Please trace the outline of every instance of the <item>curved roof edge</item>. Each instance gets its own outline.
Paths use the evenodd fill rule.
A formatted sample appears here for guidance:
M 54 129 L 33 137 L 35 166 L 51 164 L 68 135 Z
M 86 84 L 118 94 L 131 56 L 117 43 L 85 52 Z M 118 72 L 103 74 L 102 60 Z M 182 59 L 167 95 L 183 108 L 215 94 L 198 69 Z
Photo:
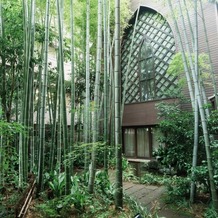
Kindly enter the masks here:
M 164 14 L 164 13 L 159 10 L 153 6 L 146 5 L 142 4 L 137 7 L 137 8 L 134 12 L 130 19 L 129 18 L 128 25 L 127 24 L 126 28 L 124 28 L 124 32 L 123 37 L 125 37 L 125 33 L 129 31 L 128 30 L 133 26 L 131 25 L 134 25 L 136 19 L 137 13 L 138 10 L 142 9 L 146 10 L 146 9 L 154 12 L 159 14 L 166 20 L 168 24 L 171 29 L 171 30 L 173 34 L 175 39 L 175 35 L 173 26 L 169 20 Z M 140 11 L 139 12 L 140 14 Z

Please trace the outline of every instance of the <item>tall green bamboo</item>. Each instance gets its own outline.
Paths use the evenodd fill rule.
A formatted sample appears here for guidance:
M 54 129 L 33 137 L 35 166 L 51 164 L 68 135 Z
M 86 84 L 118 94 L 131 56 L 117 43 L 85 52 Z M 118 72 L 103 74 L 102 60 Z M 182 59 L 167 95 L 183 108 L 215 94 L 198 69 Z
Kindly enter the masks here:
M 3 136 L 0 136 L 0 185 L 4 187 L 4 153 L 3 140 Z
M 192 169 L 192 175 L 194 179 L 195 173 L 195 169 L 197 165 L 197 161 L 198 145 L 198 134 L 199 118 L 197 97 L 197 93 L 196 91 L 196 95 L 195 112 L 195 117 L 194 142 L 193 152 Z M 194 35 L 194 50 L 195 48 L 194 56 L 195 60 L 194 62 L 195 68 L 195 72 L 197 80 L 199 80 L 199 62 L 198 57 L 199 53 L 198 38 L 198 18 L 197 5 L 197 1 L 195 1 L 195 16 Z M 194 181 L 191 182 L 190 197 L 190 202 L 192 203 L 194 202 L 195 192 L 196 186 Z
M 58 116 L 57 131 L 57 166 L 59 174 L 61 173 L 62 165 L 62 146 L 63 142 L 62 144 L 63 139 L 62 134 L 62 127 L 61 123 L 62 125 L 61 108 L 61 94 L 60 85 L 61 87 L 60 82 L 60 76 L 59 76 L 58 93 L 58 98 L 57 109 L 58 113 L 57 118 Z
M 43 64 L 44 68 L 42 74 L 42 87 L 41 100 L 40 119 L 40 124 L 39 143 L 39 148 L 38 167 L 38 174 L 37 189 L 37 193 L 38 193 L 42 190 L 43 184 L 43 178 L 44 164 L 44 160 L 45 140 L 45 121 L 46 101 L 47 86 L 48 72 L 48 57 L 49 37 L 49 20 L 50 14 L 49 16 L 50 10 L 50 0 L 46 0 L 46 9 L 45 28 L 45 38 L 44 49 Z
M 104 140 L 105 144 L 104 153 L 104 168 L 105 172 L 108 172 L 108 133 L 109 135 L 108 126 L 108 96 L 109 98 L 108 92 L 109 66 L 109 51 L 108 47 L 109 43 L 109 34 L 108 30 L 109 26 L 108 17 L 108 4 L 107 0 L 104 0 L 103 3 L 103 13 L 104 35 L 104 97 L 103 95 L 104 105 L 103 109 L 104 117 Z
M 109 74 L 110 78 L 109 89 L 110 109 L 109 108 L 110 114 L 109 118 L 110 134 L 110 139 L 109 140 L 111 145 L 115 145 L 115 91 L 114 93 L 115 87 L 115 82 L 114 67 L 112 57 L 112 52 L 114 45 L 114 37 L 111 43 L 110 47 L 109 68 Z
M 67 122 L 66 103 L 66 97 L 65 84 L 64 65 L 63 46 L 63 24 L 61 18 L 62 17 L 61 13 L 61 9 L 60 4 L 61 4 L 60 0 L 58 0 L 56 1 L 57 5 L 58 25 L 59 45 L 59 57 L 58 61 L 59 67 L 60 76 L 61 84 L 60 82 L 61 88 L 61 108 L 63 132 L 64 155 L 64 159 L 65 163 L 64 162 L 66 177 L 65 193 L 68 194 L 70 193 L 70 167 L 69 160 L 70 148 L 68 139 L 67 126 Z
M 194 84 L 194 88 L 196 93 L 199 109 L 201 120 L 205 145 L 205 146 L 207 161 L 209 176 L 210 187 L 212 198 L 213 205 L 216 210 L 218 210 L 218 200 L 215 186 L 213 172 L 212 159 L 211 155 L 209 137 L 207 127 L 206 118 L 201 96 L 200 93 L 199 83 L 194 67 L 193 69 L 193 65 L 192 58 L 188 42 L 187 33 L 188 32 L 184 31 L 185 23 L 184 25 L 184 20 L 182 19 L 183 32 L 187 51 L 189 58 L 189 62 L 191 66 L 192 77 Z M 182 48 L 181 42 L 182 42 L 180 33 L 177 22 L 175 18 L 175 15 L 173 11 L 171 0 L 168 0 L 168 3 L 173 16 L 175 26 L 178 36 L 179 40 L 180 48 Z M 184 50 L 182 50 L 182 53 L 184 53 Z
M 3 31 L 3 20 L 2 15 L 3 17 L 2 12 L 2 0 L 0 0 L 0 37 L 2 37 Z
M 27 127 L 27 134 L 20 133 L 19 148 L 19 185 L 22 186 L 24 181 L 26 181 L 29 168 L 28 153 L 29 153 L 28 148 L 29 147 L 28 142 L 29 144 L 28 137 L 25 135 L 29 136 L 30 132 L 30 127 L 29 129 L 30 121 L 29 111 L 30 109 L 30 101 L 32 93 L 33 79 L 33 69 L 30 70 L 31 54 L 31 46 L 33 46 L 33 42 L 32 44 L 34 34 L 31 34 L 31 27 L 34 14 L 30 14 L 29 4 L 28 1 L 24 0 L 22 1 L 23 9 L 23 24 L 24 52 L 23 73 L 24 71 L 23 80 L 23 85 L 24 89 L 22 90 L 23 94 L 22 104 L 21 121 L 24 126 Z
M 30 87 L 30 77 L 31 77 L 29 69 L 30 63 L 30 44 L 29 25 L 28 25 L 30 21 L 29 18 L 29 5 L 28 1 L 24 0 L 23 1 L 24 17 L 23 21 L 24 19 L 24 100 L 23 105 L 24 103 L 23 112 L 23 124 L 27 127 L 28 127 L 29 117 L 29 97 L 30 91 L 29 93 Z M 27 151 L 28 145 L 28 139 L 24 135 L 22 145 L 23 143 L 23 176 L 25 181 L 26 181 L 28 170 L 28 149 Z M 28 130 L 28 134 L 29 136 L 29 132 Z
M 199 1 L 200 3 L 200 8 L 201 16 L 203 24 L 203 28 L 205 36 L 206 42 L 207 53 L 209 58 L 210 72 L 211 77 L 213 86 L 214 93 L 216 105 L 216 109 L 218 109 L 218 95 L 217 84 L 214 71 L 214 66 L 212 62 L 211 52 L 210 50 L 208 37 L 207 30 L 205 22 L 205 18 L 203 8 L 202 2 L 201 0 Z
M 58 117 L 60 110 L 59 111 L 60 93 L 60 78 L 59 73 L 58 76 L 56 78 L 56 90 L 53 97 L 53 103 L 54 101 L 53 108 L 53 119 L 52 130 L 51 141 L 51 145 L 49 161 L 49 167 L 51 172 L 53 172 L 55 168 L 55 154 L 57 158 L 56 164 L 60 166 L 61 158 L 61 147 L 58 145 L 60 145 L 59 140 L 56 140 L 56 136 L 57 130 L 59 127 L 58 122 L 59 124 L 59 115 Z M 57 135 L 58 135 L 57 139 L 59 139 L 60 134 L 58 133 L 60 132 L 59 130 Z M 57 69 L 59 72 L 59 66 L 58 64 Z M 59 150 L 57 149 L 60 148 Z
M 3 136 L 1 136 L 0 139 L 0 185 L 3 185 L 4 178 L 4 174 L 3 161 L 4 161 L 3 158 L 4 158 L 3 151 Z M 3 38 L 3 24 L 2 9 L 2 0 L 0 0 L 0 38 Z M 2 119 L 2 114 L 0 114 L 0 119 Z M 2 69 L 3 70 L 1 66 L 0 70 L 1 70 L 0 72 L 2 73 Z M 0 108 L 2 112 L 2 105 Z M 3 100 L 1 99 L 0 99 L 1 101 Z M 3 84 L 2 87 L 3 89 Z
M 189 11 L 191 6 L 191 2 L 186 0 L 183 0 L 184 8 L 181 8 L 183 9 L 181 10 L 186 12 L 186 17 L 188 22 L 189 32 L 190 30 L 190 35 L 192 40 L 191 41 L 192 48 L 194 51 L 194 38 L 193 27 L 192 25 Z M 180 2 L 179 2 L 180 4 L 182 3 Z
M 50 149 L 49 164 L 49 168 L 52 173 L 54 171 L 54 167 L 55 153 L 56 145 L 55 147 L 56 140 L 54 139 L 56 139 L 55 135 L 56 137 L 57 123 L 56 118 L 57 110 L 56 105 L 57 101 L 55 98 L 54 104 L 53 117 L 53 121 L 51 127 L 51 145 Z M 56 87 L 58 87 L 57 85 Z M 55 95 L 57 95 L 56 93 Z
M 72 155 L 74 141 L 75 135 L 75 130 L 74 128 L 75 124 L 74 120 L 75 114 L 75 77 L 74 60 L 74 21 L 73 4 L 74 4 L 73 0 L 70 1 L 70 5 L 71 23 L 70 21 L 71 25 L 71 121 L 70 138 L 70 152 Z M 73 170 L 73 162 L 71 165 L 71 174 Z M 72 158 L 71 159 L 72 161 Z
M 3 114 L 1 115 L 3 119 L 6 119 L 6 113 L 7 109 L 6 104 L 6 62 L 4 52 L 2 52 L 1 59 L 1 64 L 0 68 L 1 72 L 1 100 L 0 98 L 1 102 L 2 112 Z M 3 41 L 5 37 L 4 30 L 4 22 L 3 13 L 3 9 L 2 0 L 0 3 L 0 36 Z M 1 50 L 4 51 L 3 46 L 2 48 L 3 44 L 1 46 Z
M 119 209 L 123 207 L 123 197 L 122 176 L 122 156 L 121 135 L 121 79 L 120 58 L 120 0 L 115 0 L 115 53 L 114 67 L 115 81 L 115 91 L 114 89 L 115 95 L 115 143 L 116 149 L 115 147 L 116 159 L 116 182 L 115 203 L 116 209 Z
M 184 51 L 184 46 L 183 46 L 181 37 L 179 37 L 179 45 L 181 52 L 184 68 L 186 78 L 188 86 L 189 93 L 191 101 L 192 107 L 194 110 L 195 106 L 195 94 L 193 88 L 192 81 L 189 70 L 189 66 L 188 62 L 187 57 Z M 172 10 L 171 12 L 174 22 L 175 28 L 177 25 L 176 20 L 176 16 L 174 12 Z M 179 7 L 181 20 L 183 20 L 183 14 L 181 12 L 181 7 Z M 168 0 L 168 4 L 172 4 L 171 3 L 171 2 L 169 3 L 169 1 Z M 178 2 L 179 4 L 181 3 L 179 2 Z M 179 32 L 179 29 L 178 30 Z
M 90 105 L 90 0 L 87 0 L 86 3 L 87 11 L 86 16 L 86 86 L 85 99 L 84 118 L 84 141 L 87 145 L 89 143 L 89 139 L 90 121 L 89 111 Z M 85 150 L 85 165 L 84 167 L 87 172 L 88 169 L 89 159 L 89 153 L 86 145 Z
M 40 114 L 41 108 L 41 103 L 42 97 L 41 99 L 42 87 L 42 82 L 43 64 L 43 60 L 39 67 L 39 72 L 36 79 L 36 84 L 35 93 L 36 109 L 36 126 L 34 130 L 35 130 L 35 135 L 34 140 L 35 146 L 35 156 L 37 169 L 38 171 L 38 164 L 39 158 L 40 146 L 38 146 L 40 143 L 40 132 L 41 112 Z M 42 41 L 40 50 L 41 48 L 40 55 L 42 61 L 43 59 L 44 58 L 44 54 L 45 42 L 43 42 Z
M 29 142 L 30 152 L 29 150 L 30 156 L 30 171 L 33 172 L 33 169 L 34 171 L 36 161 L 35 160 L 35 156 L 34 129 L 34 87 L 33 83 L 34 79 L 34 62 L 32 61 L 34 57 L 34 52 L 35 32 L 35 0 L 31 0 L 30 18 L 30 22 L 29 26 L 30 30 L 29 36 L 30 50 L 30 73 L 29 84 L 30 82 L 29 91 L 29 122 L 28 126 L 30 127 L 29 130 Z
M 100 99 L 100 82 L 101 62 L 102 42 L 102 0 L 98 0 L 98 21 L 97 40 L 97 45 L 96 64 L 96 75 L 95 80 L 94 99 L 94 105 L 93 124 L 93 129 L 92 142 L 93 144 L 92 149 L 92 153 L 90 171 L 89 182 L 88 187 L 89 193 L 93 193 L 94 189 L 94 183 L 96 167 L 96 144 L 98 140 L 99 129 L 99 111 L 100 103 L 99 105 Z
M 192 170 L 193 168 L 192 174 L 194 177 L 194 168 L 196 167 L 197 161 L 198 144 L 199 138 L 198 127 L 199 129 L 199 114 L 197 98 L 196 92 L 195 91 L 195 96 L 194 107 L 192 104 L 192 109 L 194 113 L 194 121 L 195 119 L 194 126 L 194 140 L 193 151 Z M 197 61 L 194 66 L 195 66 L 196 73 L 198 73 L 198 43 L 195 41 L 198 40 L 194 35 L 193 29 L 191 23 L 188 11 L 186 10 L 187 11 L 186 13 L 189 24 L 192 40 L 192 47 L 195 48 L 195 61 Z M 190 201 L 193 202 L 194 200 L 195 186 L 195 182 L 193 181 L 191 182 L 190 197 Z M 183 12 L 181 4 L 181 2 L 178 2 L 180 16 L 183 23 L 183 24 L 184 31 L 187 31 L 185 26 L 184 23 L 184 19 Z M 197 27 L 198 26 L 197 21 L 195 21 L 195 31 Z M 186 3 L 185 6 L 186 7 L 187 7 Z M 196 34 L 196 31 L 195 32 Z

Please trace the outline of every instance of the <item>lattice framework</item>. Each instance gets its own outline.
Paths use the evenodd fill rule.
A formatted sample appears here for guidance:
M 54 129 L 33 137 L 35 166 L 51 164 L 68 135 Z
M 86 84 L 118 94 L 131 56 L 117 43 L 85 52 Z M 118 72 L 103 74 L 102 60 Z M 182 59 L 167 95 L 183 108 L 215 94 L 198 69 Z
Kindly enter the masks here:
M 177 83 L 177 79 L 173 76 L 168 74 L 167 71 L 170 62 L 172 58 L 175 53 L 175 43 L 173 34 L 171 29 L 168 23 L 164 17 L 153 10 L 147 8 L 141 7 L 136 27 L 135 36 L 133 40 L 133 48 L 130 56 L 130 52 L 133 34 L 134 24 L 127 29 L 125 37 L 123 38 L 122 45 L 121 67 L 122 77 L 122 82 L 123 90 L 125 90 L 125 103 L 129 103 L 140 102 L 140 90 L 138 55 L 139 57 L 139 50 L 141 42 L 144 36 L 149 40 L 153 50 L 154 59 L 155 79 L 155 98 L 160 99 L 166 97 L 166 93 L 176 88 Z M 129 71 L 127 68 L 129 65 Z

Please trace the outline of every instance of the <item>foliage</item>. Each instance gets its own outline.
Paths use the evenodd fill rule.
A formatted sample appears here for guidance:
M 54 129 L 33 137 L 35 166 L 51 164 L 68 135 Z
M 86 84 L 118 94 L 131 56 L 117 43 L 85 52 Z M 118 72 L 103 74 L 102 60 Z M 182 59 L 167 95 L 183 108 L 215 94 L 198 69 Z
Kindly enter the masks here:
M 207 121 L 208 123 L 208 125 L 209 133 L 212 134 L 218 135 L 218 110 L 213 110 L 210 114 L 210 115 Z
M 74 207 L 78 210 L 82 210 L 86 201 L 88 197 L 87 191 L 85 187 L 81 182 L 78 176 L 74 175 L 76 176 L 71 177 L 72 186 L 71 189 L 71 200 L 73 201 Z
M 208 207 L 210 208 L 207 208 L 204 214 L 204 217 L 207 218 L 217 218 L 218 216 L 218 214 L 213 207 Z
M 184 66 L 182 58 L 182 55 L 180 51 L 179 53 L 175 54 L 172 61 L 171 62 L 167 71 L 170 75 L 172 75 L 176 76 L 180 78 L 180 85 L 183 86 L 185 82 L 185 80 L 183 76 L 180 74 L 184 73 Z M 202 78 L 208 78 L 210 66 L 209 63 L 209 59 L 208 55 L 204 53 L 200 53 L 199 56 L 199 70 L 201 73 Z M 190 64 L 188 61 L 188 67 L 190 71 Z M 188 54 L 186 54 L 187 61 L 188 59 Z M 194 55 L 193 53 L 192 58 L 194 61 Z
M 0 144 L 1 142 L 0 151 L 0 158 L 1 162 L 0 163 L 0 171 L 4 179 L 4 183 L 7 184 L 14 185 L 14 187 L 18 187 L 18 154 L 16 149 L 14 145 L 14 141 L 16 140 L 16 135 L 19 133 L 25 133 L 25 129 L 22 125 L 15 122 L 11 123 L 5 122 L 7 121 L 0 120 Z
M 85 19 L 81 19 L 81 17 L 86 18 L 86 0 L 75 0 L 74 2 L 75 31 L 75 44 L 77 48 L 82 52 L 83 48 L 85 41 L 84 41 L 86 37 L 85 36 L 86 24 Z M 91 54 L 94 56 L 96 52 L 96 45 L 97 39 L 96 41 L 97 35 L 97 12 L 98 2 L 96 1 L 90 1 L 90 32 L 91 50 Z M 126 25 L 127 25 L 127 21 L 131 14 L 130 9 L 130 4 L 128 0 L 124 0 L 122 1 L 121 2 L 121 25 L 123 30 Z M 114 27 L 114 2 L 112 1 L 111 0 L 110 9 L 108 9 L 108 13 L 110 14 L 110 21 L 111 37 L 113 37 Z M 65 19 L 66 23 L 69 28 L 70 26 L 70 21 L 69 12 L 68 14 L 66 10 Z M 69 7 L 69 1 L 66 1 L 66 7 L 70 8 Z
M 18 133 L 22 133 L 21 132 L 25 133 L 25 127 L 18 123 L 14 122 L 10 123 L 3 120 L 0 120 L 0 136 L 9 137 L 13 136 Z
M 38 202 L 34 210 L 37 212 L 37 217 L 67 217 L 71 215 L 74 217 L 89 218 L 98 218 L 117 217 L 121 218 L 132 217 L 138 213 L 139 213 L 144 217 L 154 217 L 148 213 L 147 209 L 139 204 L 133 199 L 125 196 L 125 210 L 121 211 L 116 211 L 112 205 L 113 201 L 114 191 L 115 191 L 114 187 L 110 182 L 107 174 L 103 171 L 96 171 L 96 184 L 95 189 L 96 191 L 94 195 L 90 195 L 87 191 L 88 175 L 84 173 L 74 175 L 71 179 L 71 191 L 69 195 L 63 195 L 57 198 L 57 197 L 47 202 L 45 198 L 43 203 L 41 203 L 42 199 Z M 155 215 L 155 209 L 152 214 Z
M 136 181 L 137 179 L 137 177 L 135 175 L 135 171 L 134 167 L 132 167 L 128 160 L 123 155 L 122 157 L 122 162 L 123 176 L 123 180 L 126 181 Z M 114 157 L 110 159 L 110 164 L 109 162 L 110 167 L 114 169 L 115 167 L 115 157 Z
M 0 34 L 0 72 L 1 70 L 0 78 L 1 84 L 0 91 L 1 101 L 3 112 L 4 118 L 7 118 L 7 121 L 10 121 L 13 111 L 13 100 L 18 97 L 16 93 L 17 88 L 20 87 L 20 83 L 22 80 L 22 73 L 21 73 L 23 62 L 23 45 L 22 41 L 23 37 L 22 18 L 22 9 L 18 2 L 11 1 L 7 1 L 2 8 L 2 25 L 3 31 L 1 36 Z
M 218 141 L 216 140 L 212 143 L 211 148 L 212 154 L 212 158 L 214 169 L 214 179 L 216 187 L 217 190 L 218 188 Z
M 139 181 L 141 184 L 152 185 L 165 185 L 166 181 L 169 181 L 170 179 L 170 177 L 163 175 L 165 176 L 160 175 L 156 175 L 151 173 L 147 173 L 143 174 L 139 179 Z
M 165 184 L 167 188 L 167 195 L 165 200 L 169 203 L 172 203 L 180 201 L 187 197 L 189 197 L 190 185 L 190 179 L 186 177 L 182 177 L 174 176 L 169 180 L 166 180 Z
M 155 217 L 158 218 L 157 211 L 158 213 L 158 205 L 154 205 L 154 208 L 153 206 L 149 212 L 148 212 L 147 208 L 143 206 L 134 199 L 130 197 L 125 195 L 124 197 L 124 201 L 130 206 L 131 210 L 134 215 L 135 218 L 137 216 L 135 215 L 140 215 L 140 217 L 153 218 Z
M 12 187 L 6 186 L 8 187 L 3 190 L 4 189 L 0 188 L 0 217 L 3 218 L 14 218 L 15 212 L 15 208 L 20 197 L 22 193 L 18 190 L 14 190 L 14 187 Z
M 202 165 L 198 166 L 197 166 L 193 169 L 189 170 L 192 172 L 194 172 L 194 174 L 189 173 L 191 174 L 189 175 L 193 175 L 195 176 L 190 176 L 191 180 L 195 182 L 197 187 L 197 191 L 200 192 L 205 193 L 209 193 L 210 188 L 209 187 L 209 178 L 207 165 L 206 161 L 203 161 Z
M 189 112 L 183 111 L 176 105 L 166 104 L 159 104 L 158 107 L 160 114 L 159 114 L 161 118 L 165 118 L 159 123 L 159 129 L 162 134 L 159 139 L 161 145 L 154 153 L 154 154 L 164 167 L 171 168 L 173 167 L 176 172 L 180 174 L 181 173 L 186 173 L 189 168 L 191 164 L 192 158 L 194 139 L 194 122 L 193 113 Z M 199 152 L 199 160 L 200 164 L 204 157 L 204 153 L 203 146 L 198 146 L 200 147 Z M 201 137 L 199 143 L 202 144 L 202 139 Z M 199 135 L 202 135 L 199 127 Z
M 73 152 L 69 155 L 74 162 L 74 166 L 80 168 L 84 166 L 84 149 L 86 148 L 88 153 L 91 153 L 93 148 L 93 146 L 92 148 L 93 143 L 77 143 L 79 144 L 75 144 L 74 147 Z M 104 160 L 104 156 L 105 142 L 101 141 L 94 143 L 94 148 L 95 148 L 97 153 L 96 158 L 96 165 L 99 169 L 100 168 L 103 166 Z M 112 159 L 114 154 L 113 152 L 114 148 L 112 146 L 108 145 L 107 150 L 108 150 L 108 154 L 112 161 L 110 162 L 114 162 L 113 161 Z
M 59 173 L 56 171 L 54 171 L 53 176 L 52 174 L 50 179 L 49 183 L 49 186 L 52 191 L 53 192 L 55 197 L 61 197 L 59 196 L 63 195 L 65 186 L 65 174 L 64 172 L 60 173 Z M 50 177 L 50 176 L 51 175 L 47 174 L 48 177 Z
M 106 201 L 111 201 L 113 200 L 114 192 L 114 187 L 112 183 L 111 185 L 108 174 L 104 171 L 99 170 L 96 172 L 95 187 L 96 191 L 104 197 Z

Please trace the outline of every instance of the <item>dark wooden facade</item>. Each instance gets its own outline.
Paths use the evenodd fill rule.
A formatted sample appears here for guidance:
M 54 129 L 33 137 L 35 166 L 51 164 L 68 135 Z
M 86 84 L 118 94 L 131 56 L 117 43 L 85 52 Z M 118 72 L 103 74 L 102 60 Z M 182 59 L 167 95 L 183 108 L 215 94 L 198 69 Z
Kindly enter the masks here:
M 145 102 L 129 104 L 125 105 L 124 110 L 124 112 L 122 124 L 123 127 L 140 126 L 148 126 L 155 125 L 159 123 L 160 119 L 158 116 L 157 104 L 161 102 L 169 103 L 173 103 L 177 102 L 177 99 L 163 99 L 161 100 L 156 100 Z

